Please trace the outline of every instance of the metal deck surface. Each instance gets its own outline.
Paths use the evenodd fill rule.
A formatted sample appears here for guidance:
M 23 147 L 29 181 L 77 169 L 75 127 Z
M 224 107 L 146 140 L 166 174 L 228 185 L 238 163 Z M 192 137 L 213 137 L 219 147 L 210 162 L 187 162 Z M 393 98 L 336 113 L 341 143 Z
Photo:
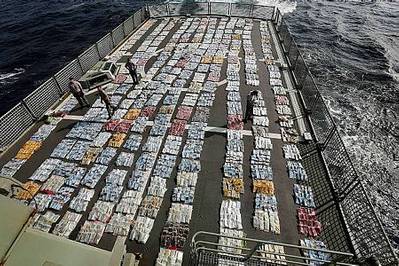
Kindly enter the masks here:
M 278 116 L 275 110 L 274 96 L 269 83 L 266 64 L 258 60 L 257 64 L 260 82 L 258 89 L 262 92 L 268 112 L 268 117 L 270 122 L 269 131 L 271 133 L 273 146 L 271 160 L 274 177 L 275 193 L 278 203 L 278 211 L 281 228 L 281 235 L 255 230 L 252 224 L 252 218 L 254 211 L 254 194 L 252 190 L 252 180 L 250 176 L 250 155 L 253 148 L 253 137 L 251 133 L 251 122 L 246 123 L 243 129 L 248 130 L 244 137 L 245 148 L 244 157 L 244 193 L 241 197 L 241 210 L 243 226 L 243 230 L 248 237 L 267 240 L 274 240 L 286 243 L 298 244 L 300 238 L 297 227 L 296 208 L 293 198 L 293 187 L 294 181 L 288 178 L 286 166 L 286 161 L 283 157 L 282 147 L 283 143 L 280 137 L 280 128 L 276 121 Z M 225 158 L 227 136 L 225 130 L 227 125 L 226 98 L 225 83 L 216 89 L 216 96 L 208 123 L 209 130 L 206 132 L 204 145 L 201 155 L 201 170 L 195 192 L 189 239 L 196 232 L 201 230 L 219 233 L 219 212 L 222 199 L 222 183 L 223 173 L 222 169 Z M 62 120 L 36 153 L 24 164 L 14 177 L 22 182 L 26 182 L 33 173 L 45 159 L 49 158 L 52 151 L 78 121 L 75 121 L 87 113 L 87 108 L 77 108 Z M 172 176 L 167 182 L 168 189 L 148 240 L 145 245 L 130 240 L 126 241 L 128 252 L 139 252 L 144 254 L 141 265 L 149 265 L 154 263 L 158 255 L 160 243 L 160 235 L 166 220 L 171 201 L 172 190 L 176 185 L 176 168 L 182 158 L 179 154 Z M 5 153 L 0 156 L 0 167 L 13 158 L 19 149 L 39 127 L 43 123 L 39 122 Z M 96 193 L 79 223 L 73 232 L 70 238 L 74 240 L 105 183 L 104 178 L 113 167 L 116 156 L 109 166 L 106 173 L 95 187 Z M 252 43 L 258 59 L 263 59 L 259 26 L 259 21 L 254 20 L 254 27 L 252 33 Z M 244 69 L 241 65 L 240 72 L 240 91 L 243 110 L 246 110 L 246 95 L 256 87 L 246 85 Z M 97 247 L 107 250 L 112 250 L 117 237 L 105 232 Z M 155 23 L 129 51 L 133 54 L 148 34 L 159 24 L 162 19 L 157 19 Z M 162 49 L 182 22 L 178 22 L 158 48 Z M 227 63 L 225 59 L 222 69 L 221 81 L 225 80 Z M 98 97 L 95 93 L 87 96 L 92 104 Z M 185 247 L 185 260 L 187 263 L 188 250 L 190 242 L 187 240 Z M 149 69 L 156 58 L 152 58 L 146 65 L 145 70 Z M 149 125 L 143 135 L 143 144 L 149 133 Z M 175 113 L 184 96 L 183 92 L 175 109 Z M 67 211 L 68 202 L 61 211 L 61 216 Z M 139 156 L 141 149 L 135 153 L 135 162 Z M 119 63 L 126 62 L 127 56 L 123 56 Z M 133 167 L 128 169 L 128 176 L 132 173 Z M 243 56 L 242 48 L 239 57 Z M 184 140 L 187 134 L 187 130 L 184 135 Z M 78 188 L 73 195 L 77 194 Z M 277 56 L 275 49 L 273 53 Z M 120 147 L 119 152 L 124 149 Z

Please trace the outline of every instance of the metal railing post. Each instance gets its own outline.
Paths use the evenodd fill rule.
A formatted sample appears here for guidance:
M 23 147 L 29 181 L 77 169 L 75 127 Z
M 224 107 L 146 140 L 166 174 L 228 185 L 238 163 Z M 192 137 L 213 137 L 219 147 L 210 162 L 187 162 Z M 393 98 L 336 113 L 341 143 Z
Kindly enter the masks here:
M 61 96 L 64 95 L 65 92 L 63 91 L 57 80 L 54 76 L 50 77 L 53 79 L 59 92 L 60 97 Z
M 231 2 L 229 3 L 228 16 L 231 16 L 232 8 L 232 3 Z
M 36 121 L 37 119 L 37 118 L 34 113 L 31 109 L 27 104 L 24 99 L 21 102 L 23 107 L 27 110 L 33 121 Z

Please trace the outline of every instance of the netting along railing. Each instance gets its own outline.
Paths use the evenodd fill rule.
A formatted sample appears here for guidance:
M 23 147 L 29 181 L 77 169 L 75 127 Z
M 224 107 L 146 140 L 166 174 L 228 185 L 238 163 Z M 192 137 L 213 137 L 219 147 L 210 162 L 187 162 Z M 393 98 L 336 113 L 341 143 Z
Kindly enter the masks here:
M 324 159 L 328 177 L 331 181 L 335 195 L 335 199 L 339 204 L 353 248 L 360 262 L 373 255 L 377 257 L 382 265 L 399 265 L 399 261 L 392 247 L 380 221 L 371 203 L 367 193 L 352 163 L 332 117 L 302 56 L 294 39 L 290 33 L 287 25 L 278 10 L 275 16 L 275 21 L 280 39 L 285 51 L 287 60 L 292 72 L 295 83 L 300 92 L 304 107 L 307 111 L 310 124 L 312 125 L 314 136 L 318 143 L 318 146 Z
M 21 134 L 25 131 L 53 105 L 57 102 L 64 93 L 68 91 L 68 87 L 69 77 L 73 77 L 78 79 L 87 71 L 91 68 L 101 59 L 107 55 L 148 18 L 145 7 L 143 7 L 117 27 L 113 31 L 102 38 L 95 44 L 86 50 L 48 80 L 41 85 L 21 102 L 0 118 L 0 151 L 4 150 L 15 141 L 18 139 Z

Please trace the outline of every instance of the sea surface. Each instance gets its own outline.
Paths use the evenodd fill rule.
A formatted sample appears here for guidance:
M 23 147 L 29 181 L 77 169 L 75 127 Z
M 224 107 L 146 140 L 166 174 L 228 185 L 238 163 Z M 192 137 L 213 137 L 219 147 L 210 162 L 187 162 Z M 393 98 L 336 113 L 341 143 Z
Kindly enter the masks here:
M 291 31 L 301 50 L 338 126 L 347 148 L 361 177 L 366 180 L 367 188 L 378 213 L 394 246 L 399 247 L 399 38 L 399 2 L 379 1 L 375 2 L 345 1 L 313 1 L 241 0 L 238 2 L 257 2 L 261 4 L 276 4 L 283 12 Z M 89 1 L 54 0 L 2 0 L 0 4 L 0 114 L 3 114 L 53 74 L 129 16 L 132 12 L 150 1 L 95 0 Z

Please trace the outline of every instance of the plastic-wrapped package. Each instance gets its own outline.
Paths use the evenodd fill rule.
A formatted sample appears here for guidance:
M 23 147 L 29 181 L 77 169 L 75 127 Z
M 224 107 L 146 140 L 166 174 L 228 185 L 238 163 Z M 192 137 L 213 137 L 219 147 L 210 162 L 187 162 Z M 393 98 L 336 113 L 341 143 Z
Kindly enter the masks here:
M 131 167 L 133 165 L 134 159 L 134 153 L 122 152 L 121 152 L 119 156 L 118 156 L 115 164 L 118 166 Z
M 103 147 L 105 145 L 112 135 L 112 133 L 108 132 L 100 132 L 93 141 L 92 140 L 91 146 L 98 147 Z
M 268 195 L 261 193 L 256 193 L 255 196 L 255 209 L 266 210 L 277 210 L 277 201 L 275 196 L 273 195 Z
M 302 158 L 300 154 L 300 152 L 296 145 L 292 144 L 285 144 L 283 147 L 284 157 L 285 159 L 290 160 L 301 160 Z
M 89 147 L 86 152 L 82 159 L 81 164 L 84 165 L 88 165 L 94 162 L 99 154 L 102 150 L 102 148 Z
M 187 204 L 192 204 L 194 199 L 195 187 L 182 187 L 178 186 L 173 189 L 172 200 L 174 202 L 182 203 Z
M 223 193 L 224 197 L 226 197 L 235 199 L 239 199 L 241 194 L 244 192 L 244 184 L 243 179 L 239 178 L 223 178 Z
M 200 161 L 183 158 L 180 163 L 178 168 L 179 172 L 190 172 L 197 173 L 201 170 L 201 166 Z
M 179 136 L 169 135 L 166 138 L 166 139 L 162 153 L 167 154 L 177 155 L 179 153 L 181 144 L 182 144 L 182 137 Z
M 189 106 L 180 106 L 178 109 L 176 116 L 177 119 L 186 120 L 188 121 L 190 119 L 193 108 Z
M 155 196 L 159 197 L 163 197 L 165 193 L 167 190 L 166 182 L 167 180 L 163 178 L 157 176 L 153 176 L 152 178 L 151 176 L 150 184 L 148 188 L 147 195 Z
M 127 215 L 119 213 L 114 213 L 111 218 L 109 222 L 107 223 L 105 231 L 106 232 L 112 233 L 114 235 L 123 236 L 127 236 L 129 232 L 131 224 L 132 224 L 134 219 L 134 215 Z
M 298 180 L 302 181 L 306 181 L 308 178 L 308 177 L 304 168 L 301 163 L 302 162 L 296 161 L 287 161 L 287 169 L 289 174 L 289 178 Z
M 205 137 L 205 130 L 206 124 L 204 123 L 196 122 L 192 122 L 188 130 L 188 134 L 187 139 L 190 140 L 203 140 Z
M 258 149 L 266 149 L 271 150 L 272 148 L 272 143 L 270 138 L 267 138 L 259 136 L 255 136 L 255 148 Z
M 231 163 L 225 162 L 225 164 L 223 166 L 223 170 L 224 174 L 226 177 L 235 178 L 243 178 L 243 165 L 240 163 Z
M 68 238 L 72 232 L 76 227 L 82 216 L 81 214 L 76 213 L 68 211 L 67 211 L 60 221 L 55 227 L 52 233 L 56 235 Z
M 160 208 L 162 203 L 163 198 L 155 196 L 147 196 L 149 195 L 145 196 L 141 203 L 138 211 L 138 215 L 140 216 L 153 218 L 155 219 Z
M 48 178 L 50 175 L 56 168 L 60 161 L 59 159 L 55 159 L 49 158 L 51 159 L 46 159 L 40 166 L 33 174 L 29 179 L 33 180 L 37 180 L 43 182 L 48 179 Z
M 229 246 L 227 247 L 220 246 L 219 249 L 228 252 L 236 253 L 237 254 L 241 254 L 242 250 L 243 249 L 238 249 L 244 247 L 245 247 L 245 243 L 243 240 L 239 239 L 230 238 L 224 237 L 220 237 L 219 240 L 219 244 Z M 245 236 L 244 232 L 240 230 L 238 230 L 220 227 L 220 234 L 233 237 L 244 238 Z M 233 248 L 236 247 L 238 248 Z
M 169 222 L 176 223 L 184 223 L 189 224 L 191 219 L 192 210 L 192 206 L 190 205 L 183 204 L 179 203 L 172 203 L 170 210 L 169 208 L 169 213 L 167 221 Z
M 251 164 L 258 164 L 269 165 L 271 157 L 271 153 L 270 150 L 266 150 L 254 149 L 251 154 Z
M 97 135 L 100 131 L 102 127 L 102 123 L 82 122 L 78 122 L 71 130 L 67 135 L 68 138 L 78 138 L 88 140 L 94 140 Z
M 276 112 L 280 115 L 292 115 L 292 112 L 290 107 L 286 105 L 276 105 Z
M 94 221 L 98 221 L 106 223 L 111 217 L 115 203 L 111 202 L 107 202 L 99 200 L 95 204 L 92 209 L 89 215 L 88 219 Z
M 57 194 L 55 194 L 49 206 L 49 208 L 54 210 L 58 210 L 58 211 L 62 209 L 65 203 L 66 203 L 70 200 L 71 196 L 75 189 L 73 188 L 64 186 L 58 190 Z
M 156 266 L 181 266 L 183 261 L 183 252 L 181 251 L 175 250 L 170 249 L 160 248 L 160 253 L 159 251 L 158 257 L 156 262 Z
M 96 164 L 93 165 L 93 166 L 87 173 L 84 177 L 81 182 L 81 184 L 86 186 L 90 188 L 94 188 L 105 172 L 107 168 L 107 166 Z
M 189 230 L 189 225 L 187 224 L 171 223 L 167 222 L 162 231 L 161 236 L 161 246 L 171 248 L 176 248 L 181 250 L 183 249 L 188 236 Z
M 184 133 L 187 122 L 186 120 L 182 120 L 174 119 L 169 131 L 171 135 L 180 136 L 182 136 Z
M 210 113 L 210 109 L 206 107 L 197 107 L 194 115 L 192 119 L 192 122 L 198 122 L 207 123 L 209 118 Z
M 314 198 L 312 190 L 310 186 L 306 186 L 302 185 L 294 184 L 294 189 L 295 203 L 302 206 L 311 208 L 315 208 L 315 205 Z
M 37 208 L 35 209 L 39 212 L 43 212 L 48 208 L 53 196 L 52 194 L 47 194 L 39 193 L 34 196 L 34 200 L 31 200 L 30 204 L 28 205 L 32 207 L 33 208 Z
M 99 199 L 104 201 L 111 202 L 116 202 L 118 201 L 123 188 L 122 186 L 118 186 L 117 184 L 109 183 L 108 183 L 102 188 Z
M 65 158 L 72 148 L 77 141 L 73 139 L 63 139 L 56 147 L 53 151 L 51 155 L 51 157 L 58 158 Z
M 49 232 L 53 224 L 58 220 L 60 216 L 50 211 L 48 211 L 44 214 L 38 214 L 35 218 L 34 216 L 34 221 L 32 225 L 33 228 L 44 232 Z
M 265 258 L 266 259 L 259 259 L 261 260 L 270 263 L 282 265 L 287 265 L 286 261 L 285 263 L 286 257 L 284 256 L 285 252 L 284 247 L 282 246 L 270 244 L 263 244 L 257 249 L 258 256 Z
M 199 94 L 191 93 L 186 93 L 186 94 L 181 105 L 191 106 L 195 106 L 197 101 L 198 95 Z
M 165 154 L 161 154 L 159 158 L 157 160 L 154 170 L 153 175 L 156 176 L 168 179 L 171 176 L 173 169 L 175 165 L 176 160 L 176 156 L 174 155 Z
M 66 157 L 66 159 L 70 160 L 81 161 L 83 158 L 86 152 L 89 148 L 91 143 L 90 141 L 77 141 L 72 148 Z
M 121 147 L 124 142 L 125 138 L 126 138 L 126 134 L 124 133 L 114 133 L 112 136 L 112 137 L 108 144 L 110 146 L 108 147 L 113 147 L 117 148 Z
M 242 224 L 241 215 L 240 211 L 241 205 L 239 201 L 231 200 L 223 200 L 221 205 L 220 212 L 220 226 L 224 228 L 237 229 L 242 230 Z
M 150 172 L 151 171 L 144 171 L 136 169 L 132 174 L 132 176 L 128 181 L 128 188 L 131 189 L 138 191 L 144 191 L 146 185 L 149 178 Z
M 304 247 L 315 249 L 327 249 L 327 246 L 321 241 L 310 239 L 301 239 L 300 241 L 300 245 Z M 329 254 L 321 251 L 305 250 L 304 251 L 303 250 L 304 256 L 314 259 L 316 259 L 328 261 L 331 259 Z M 319 262 L 313 261 L 308 261 L 306 262 L 310 264 L 308 265 L 317 266 L 324 264 Z
M 20 160 L 13 158 L 5 164 L 2 168 L 0 172 L 0 176 L 7 177 L 13 177 L 15 174 L 26 161 L 27 160 Z
M 153 226 L 155 220 L 151 218 L 147 217 L 137 216 L 137 217 L 132 226 L 130 237 L 131 240 L 136 240 L 140 243 L 145 243 L 148 239 Z
M 15 196 L 15 198 L 23 201 L 30 200 L 34 197 L 39 190 L 41 185 L 40 185 L 37 183 L 30 181 L 29 181 L 25 183 L 21 186 L 25 189 L 23 190 L 18 191 L 18 192 Z
M 112 159 L 113 159 L 117 152 L 117 149 L 110 147 L 106 147 L 97 158 L 96 163 L 98 163 L 104 165 L 109 165 Z
M 322 228 L 322 226 L 317 217 L 315 209 L 311 209 L 301 207 L 297 209 L 298 225 L 300 233 L 310 237 L 316 237 L 320 235 Z
M 53 175 L 42 185 L 40 190 L 45 193 L 52 194 L 56 194 L 63 185 L 65 181 L 65 178 L 61 176 Z
M 131 214 L 135 214 L 141 202 L 143 192 L 141 191 L 128 190 L 126 191 L 125 191 L 120 201 L 117 206 L 115 211 L 121 213 Z
M 106 224 L 101 222 L 95 221 L 85 221 L 79 232 L 76 240 L 80 242 L 83 242 L 89 244 L 98 244 L 104 232 Z
M 85 212 L 90 201 L 94 195 L 95 191 L 93 189 L 81 188 L 78 193 L 71 201 L 69 208 L 77 212 Z
M 204 142 L 200 140 L 194 140 L 188 139 L 183 149 L 182 156 L 184 158 L 194 159 L 199 159 L 201 154 L 202 148 Z
M 267 165 L 251 164 L 251 175 L 252 179 L 256 179 L 269 180 L 271 181 L 273 178 L 273 172 L 271 166 Z
M 144 151 L 148 152 L 157 153 L 162 143 L 163 139 L 163 137 L 161 136 L 149 136 L 146 143 L 144 145 L 142 149 Z
M 21 148 L 16 155 L 15 158 L 19 160 L 26 160 L 28 159 L 41 147 L 42 143 L 41 141 L 29 140 L 21 147 Z
M 106 176 L 105 180 L 107 184 L 114 184 L 120 186 L 122 186 L 127 174 L 127 172 L 126 170 L 118 169 L 112 169 L 112 171 Z

